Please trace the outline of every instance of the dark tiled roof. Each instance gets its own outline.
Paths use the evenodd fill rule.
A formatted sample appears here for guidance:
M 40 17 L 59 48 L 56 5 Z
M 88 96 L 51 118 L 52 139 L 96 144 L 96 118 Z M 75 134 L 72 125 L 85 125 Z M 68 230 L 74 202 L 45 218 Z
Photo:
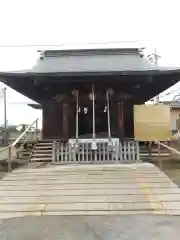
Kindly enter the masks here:
M 170 74 L 179 73 L 180 69 L 170 68 L 172 69 L 160 67 L 150 63 L 147 59 L 143 56 L 142 49 L 134 48 L 126 49 L 128 48 L 117 48 L 115 49 L 93 49 L 59 50 L 52 50 L 42 51 L 38 60 L 35 66 L 31 69 L 26 70 L 17 72 L 0 72 L 0 76 L 33 76 L 40 75 L 65 76 L 69 76 L 96 74 L 117 74 L 126 75 L 146 73 L 151 72 L 157 74 Z
M 42 108 L 41 104 L 29 104 L 27 105 L 35 109 L 42 109 Z
M 44 51 L 41 55 L 41 57 L 37 64 L 30 72 L 98 72 L 129 71 L 133 71 L 152 70 L 158 68 L 154 65 L 150 64 L 148 60 L 142 57 L 138 49 L 96 49 L 92 50 L 78 50 L 48 51 Z

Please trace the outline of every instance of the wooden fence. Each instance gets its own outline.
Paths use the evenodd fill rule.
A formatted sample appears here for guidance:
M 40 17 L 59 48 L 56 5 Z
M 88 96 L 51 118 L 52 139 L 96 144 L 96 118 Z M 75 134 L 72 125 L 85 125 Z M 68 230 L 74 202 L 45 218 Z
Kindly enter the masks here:
M 83 143 L 75 144 L 63 143 L 56 141 L 53 142 L 53 147 L 52 162 L 58 164 L 77 164 L 84 163 L 82 164 L 89 163 L 93 164 L 108 163 L 129 163 L 136 162 L 140 160 L 139 151 L 139 145 L 138 141 L 132 141 L 126 140 L 128 141 L 119 142 L 115 143 L 111 146 L 109 146 L 107 142 L 105 142 L 97 143 L 97 150 L 92 150 L 92 144 L 90 143 Z

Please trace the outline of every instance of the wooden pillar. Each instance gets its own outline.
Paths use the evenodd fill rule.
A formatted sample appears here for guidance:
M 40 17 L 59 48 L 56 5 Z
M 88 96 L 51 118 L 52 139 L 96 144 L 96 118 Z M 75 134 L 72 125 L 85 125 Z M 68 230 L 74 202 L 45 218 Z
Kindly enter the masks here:
M 69 127 L 70 129 L 69 122 L 69 104 L 66 102 L 65 101 L 62 105 L 62 126 L 63 130 L 62 128 L 63 136 L 64 140 L 67 140 L 69 137 L 70 132 L 69 129 L 70 131 Z
M 124 116 L 124 136 L 127 138 L 134 138 L 134 119 L 133 108 L 133 104 L 132 102 L 127 100 L 127 101 L 124 102 L 124 110 L 123 108 Z
M 76 133 L 76 104 L 73 102 L 69 102 L 68 105 L 68 125 L 69 137 L 75 137 Z M 65 119 L 64 120 L 65 122 Z
M 124 137 L 124 106 L 123 104 L 125 103 L 121 102 L 118 102 L 117 106 L 118 104 L 118 127 L 119 137 L 122 138 Z

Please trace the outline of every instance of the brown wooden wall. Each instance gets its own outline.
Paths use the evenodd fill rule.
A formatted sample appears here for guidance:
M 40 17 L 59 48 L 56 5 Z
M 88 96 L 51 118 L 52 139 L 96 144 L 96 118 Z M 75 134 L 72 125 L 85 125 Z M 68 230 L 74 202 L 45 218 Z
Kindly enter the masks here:
M 75 136 L 76 122 L 76 108 L 75 104 L 64 102 L 51 102 L 42 104 L 43 114 L 43 139 L 61 139 L 66 141 L 70 137 Z M 111 111 L 110 115 L 111 119 L 111 128 L 112 136 L 120 137 L 121 138 L 126 137 L 130 138 L 134 136 L 133 121 L 133 105 L 128 103 L 124 104 L 119 103 L 115 102 L 111 102 Z M 89 115 L 89 121 L 92 121 L 92 117 L 93 116 Z M 104 121 L 104 119 L 101 120 Z M 107 129 L 108 131 L 108 126 Z
M 68 117 L 69 107 L 68 103 L 51 102 L 49 103 L 44 103 L 42 107 L 43 111 L 43 138 L 46 139 L 56 138 L 66 140 L 69 136 L 69 128 Z

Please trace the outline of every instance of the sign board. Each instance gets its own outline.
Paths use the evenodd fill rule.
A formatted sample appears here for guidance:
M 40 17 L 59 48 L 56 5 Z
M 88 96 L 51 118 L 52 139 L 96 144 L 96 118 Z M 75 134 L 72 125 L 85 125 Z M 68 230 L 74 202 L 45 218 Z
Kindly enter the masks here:
M 134 137 L 136 140 L 143 141 L 166 141 L 170 139 L 172 134 L 171 133 L 171 117 L 170 106 L 163 105 L 159 104 L 160 105 L 134 105 Z

